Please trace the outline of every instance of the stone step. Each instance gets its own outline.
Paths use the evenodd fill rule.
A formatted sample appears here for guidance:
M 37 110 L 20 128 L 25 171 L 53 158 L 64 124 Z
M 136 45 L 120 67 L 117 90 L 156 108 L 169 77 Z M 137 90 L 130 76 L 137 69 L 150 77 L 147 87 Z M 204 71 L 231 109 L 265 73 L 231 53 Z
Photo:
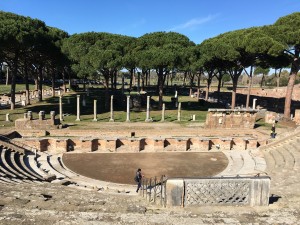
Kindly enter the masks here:
M 37 162 L 38 162 L 40 168 L 49 174 L 55 175 L 56 177 L 56 179 L 63 179 L 67 177 L 57 171 L 52 167 L 51 166 L 48 161 L 48 155 L 46 154 L 42 154 L 37 158 Z
M 285 169 L 290 170 L 290 169 L 294 169 L 295 167 L 295 158 L 293 154 L 291 153 L 289 149 L 284 146 L 282 146 L 282 147 L 277 150 L 283 155 L 283 156 L 285 160 Z
M 35 156 L 33 155 L 29 155 L 24 159 L 29 163 L 30 167 L 31 168 L 44 179 L 48 177 L 49 175 L 37 166 L 36 159 L 35 161 Z
M 295 143 L 291 143 L 285 147 L 288 148 L 290 153 L 292 154 L 295 160 L 294 169 L 299 170 L 300 170 L 300 147 L 297 147 Z
M 38 178 L 39 179 L 43 180 L 43 177 L 34 170 L 31 166 L 29 162 L 29 155 L 20 155 L 19 158 L 19 162 L 26 171 L 32 175 Z
M 244 161 L 242 155 L 241 157 L 240 151 L 236 150 L 232 150 L 230 151 L 223 151 L 223 152 L 227 157 L 229 161 L 229 162 L 233 162 L 231 163 L 229 163 L 226 169 L 217 176 L 234 176 L 238 175 L 239 172 L 244 165 Z
M 249 155 L 251 156 L 255 163 L 255 168 L 253 169 L 259 173 L 265 173 L 266 171 L 266 167 L 267 167 L 263 152 L 262 152 L 258 149 L 253 149 L 249 151 Z
M 229 171 L 230 171 L 233 164 L 232 158 L 230 154 L 230 151 L 223 151 L 223 155 L 224 153 L 225 155 L 226 156 L 228 160 L 228 164 L 226 168 L 222 172 L 215 176 L 218 177 L 223 176 L 227 176 L 229 175 Z
M 74 177 L 77 175 L 73 173 L 72 173 L 67 170 L 61 165 L 59 160 L 60 158 L 60 156 L 56 155 L 51 155 L 53 156 L 49 156 L 49 162 L 52 167 L 61 174 L 68 178 Z
M 243 157 L 244 164 L 243 162 L 243 166 L 238 172 L 238 174 L 242 176 L 253 175 L 258 172 L 255 169 L 255 163 L 254 159 L 250 155 L 248 151 L 242 151 L 240 152 L 242 159 Z
M 5 154 L 8 154 L 9 159 L 11 164 L 12 164 L 13 168 L 21 174 L 25 176 L 25 178 L 34 179 L 35 179 L 37 178 L 31 175 L 32 174 L 27 173 L 27 171 L 25 170 L 17 164 L 16 159 L 16 158 L 20 157 L 19 156 L 17 153 L 13 152 L 10 152 Z
M 12 177 L 16 177 L 18 176 L 7 168 L 7 164 L 3 153 L 4 153 L 5 150 L 1 149 L 0 150 L 0 168 L 1 172 L 7 175 L 8 176 Z
M 266 162 L 267 167 L 266 168 L 267 173 L 269 173 L 275 169 L 275 160 L 273 156 L 273 154 L 272 156 L 269 152 L 265 151 L 264 154 L 264 155 Z
M 24 161 L 24 157 L 26 157 L 25 155 L 21 155 L 17 153 L 15 153 L 15 161 L 16 163 L 28 176 L 29 177 L 34 180 L 41 179 L 43 178 L 36 173 L 29 167 L 28 166 Z
M 6 177 L 0 177 L 0 179 L 10 185 L 14 185 L 18 183 Z
M 269 155 L 270 153 L 273 157 L 275 162 L 275 168 L 282 169 L 283 169 L 285 165 L 285 161 L 281 153 L 276 150 L 278 149 L 274 149 L 270 151 L 269 150 Z
M 15 174 L 18 175 L 16 176 L 22 179 L 26 179 L 27 178 L 24 174 L 20 173 L 20 171 L 16 168 L 15 168 L 14 164 L 11 160 L 11 150 L 4 150 L 3 153 L 2 153 L 6 163 L 7 168 Z

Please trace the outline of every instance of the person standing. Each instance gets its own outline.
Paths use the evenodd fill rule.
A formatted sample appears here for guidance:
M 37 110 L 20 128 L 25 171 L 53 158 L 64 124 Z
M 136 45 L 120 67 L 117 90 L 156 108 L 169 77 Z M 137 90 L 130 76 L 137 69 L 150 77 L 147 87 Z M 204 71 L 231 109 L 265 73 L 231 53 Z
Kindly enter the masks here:
M 142 179 L 143 175 L 142 176 L 141 170 L 139 167 L 138 170 L 137 169 L 135 177 L 135 181 L 137 184 L 137 188 L 136 192 L 138 193 L 138 192 L 141 187 L 142 183 Z
M 271 130 L 271 138 L 275 138 L 276 135 L 275 130 L 275 124 L 273 124 Z

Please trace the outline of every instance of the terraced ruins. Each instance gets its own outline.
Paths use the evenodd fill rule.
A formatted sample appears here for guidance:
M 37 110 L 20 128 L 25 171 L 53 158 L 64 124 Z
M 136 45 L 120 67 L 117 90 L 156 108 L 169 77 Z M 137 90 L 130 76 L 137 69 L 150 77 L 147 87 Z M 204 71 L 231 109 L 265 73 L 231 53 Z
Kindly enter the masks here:
M 300 151 L 297 146 L 300 141 L 300 131 L 297 129 L 292 132 L 283 130 L 275 141 L 257 148 L 240 149 L 234 148 L 230 150 L 218 149 L 214 146 L 208 151 L 200 151 L 196 149 L 188 149 L 186 153 L 177 150 L 176 154 L 210 154 L 206 160 L 210 159 L 212 164 L 217 161 L 223 162 L 221 158 L 215 156 L 221 153 L 226 161 L 222 169 L 214 177 L 251 177 L 269 175 L 271 180 L 270 205 L 258 207 L 242 206 L 238 207 L 228 206 L 169 207 L 165 208 L 146 199 L 135 193 L 135 185 L 115 183 L 108 181 L 93 179 L 70 170 L 65 164 L 64 157 L 83 154 L 80 150 L 54 154 L 49 151 L 39 152 L 35 154 L 24 147 L 16 147 L 16 143 L 21 143 L 17 138 L 9 141 L 1 139 L 0 188 L 1 196 L 0 203 L 0 218 L 1 224 L 138 224 L 242 224 L 297 224 L 299 220 L 300 179 L 298 175 L 300 164 Z M 204 130 L 196 125 L 183 127 L 178 130 L 180 125 L 165 124 L 165 131 L 162 125 L 151 124 L 153 130 L 149 129 L 149 137 L 158 136 L 168 130 L 168 136 L 175 136 L 180 132 L 194 137 L 203 136 Z M 101 135 L 108 134 L 115 132 L 119 137 L 128 135 L 133 128 L 126 125 L 120 130 L 119 125 L 104 125 Z M 252 137 L 257 137 L 258 142 L 261 143 L 268 138 L 268 134 L 262 130 L 241 130 L 240 134 L 251 133 Z M 143 124 L 135 124 L 136 137 L 138 136 L 147 125 Z M 155 152 L 142 152 L 136 153 L 127 153 L 130 161 L 130 155 L 141 154 L 155 154 Z M 157 161 L 151 169 L 159 171 L 161 162 Z M 98 151 L 87 153 L 83 153 L 88 155 L 103 154 Z M 235 130 L 227 130 L 227 135 L 231 135 Z M 82 160 L 81 165 L 86 165 L 89 161 Z M 74 133 L 70 132 L 69 138 L 74 137 Z M 215 131 L 216 136 L 220 135 L 219 131 Z M 144 170 L 146 174 L 151 167 Z M 175 154 L 169 151 L 165 154 Z M 126 151 L 123 145 L 122 151 Z M 101 173 L 101 169 L 96 172 Z

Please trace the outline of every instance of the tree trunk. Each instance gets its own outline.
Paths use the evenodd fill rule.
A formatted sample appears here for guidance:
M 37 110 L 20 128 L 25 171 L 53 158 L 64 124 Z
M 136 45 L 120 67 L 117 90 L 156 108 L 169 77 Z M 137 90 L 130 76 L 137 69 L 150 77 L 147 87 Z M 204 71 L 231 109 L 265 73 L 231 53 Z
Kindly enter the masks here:
M 249 77 L 249 81 L 247 93 L 246 104 L 246 109 L 249 109 L 250 95 L 251 95 L 252 83 L 253 76 L 251 74 Z
M 234 78 L 233 83 L 232 97 L 231 108 L 233 110 L 235 108 L 236 98 L 237 82 L 237 79 L 235 79 Z
M 15 57 L 13 61 L 13 65 L 11 77 L 11 110 L 14 110 L 15 108 L 15 98 L 16 84 L 16 80 L 15 80 L 17 75 L 18 67 L 18 53 L 15 53 Z
M 284 112 L 284 118 L 286 119 L 290 119 L 291 111 L 291 106 L 293 90 L 294 85 L 297 74 L 299 70 L 299 53 L 300 49 L 299 48 L 295 48 L 295 53 L 293 62 L 292 62 L 290 74 L 288 83 L 287 88 L 285 101 Z
M 246 103 L 246 109 L 249 109 L 250 95 L 251 95 L 252 83 L 253 75 L 252 77 L 253 71 L 253 66 L 251 66 L 250 70 L 250 74 L 248 75 L 249 79 L 247 94 Z
M 52 97 L 55 97 L 55 73 L 53 69 L 52 74 Z
M 66 93 L 66 89 L 65 78 L 65 72 L 63 69 L 62 73 L 63 87 L 63 93 Z
M 282 67 L 281 69 L 280 67 L 279 72 L 277 75 L 277 70 L 275 70 L 276 77 L 277 79 L 276 80 L 277 84 L 277 88 L 279 88 L 280 84 L 280 78 Z
M 109 104 L 110 106 L 109 101 L 110 96 L 109 93 L 109 75 L 104 75 L 105 79 L 105 110 L 108 110 L 109 108 Z
M 129 89 L 132 90 L 133 78 L 133 70 L 131 67 L 130 72 L 130 78 Z
M 26 105 L 29 105 L 30 104 L 29 87 L 28 74 L 28 70 L 27 61 L 25 61 L 24 67 L 24 71 L 25 87 L 25 94 L 26 100 L 25 98 Z
M 9 68 L 7 64 L 6 70 L 7 68 L 6 75 L 6 87 L 8 85 L 9 81 Z
M 159 99 L 159 107 L 162 108 L 163 100 L 163 93 L 164 79 L 163 68 L 159 68 L 158 75 L 158 83 Z
M 43 92 L 42 94 L 43 89 L 42 91 L 43 79 L 43 67 L 41 66 L 39 66 L 38 71 L 38 80 L 37 78 L 38 84 L 38 102 L 41 102 L 43 98 L 42 99 Z

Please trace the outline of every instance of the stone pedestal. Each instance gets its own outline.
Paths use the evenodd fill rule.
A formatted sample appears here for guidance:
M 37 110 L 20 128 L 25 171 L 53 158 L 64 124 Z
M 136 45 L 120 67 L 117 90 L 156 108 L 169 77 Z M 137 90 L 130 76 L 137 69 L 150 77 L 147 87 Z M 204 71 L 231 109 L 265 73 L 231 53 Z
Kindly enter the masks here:
M 110 108 L 110 118 L 109 122 L 114 122 L 114 117 L 113 102 L 113 97 L 115 96 L 111 95 Z
M 164 122 L 165 118 L 165 103 L 163 103 L 162 108 L 162 114 L 161 121 Z
M 126 122 L 130 122 L 130 96 L 127 96 L 127 109 Z
M 80 121 L 80 95 L 77 95 L 77 116 L 76 121 Z
M 94 117 L 93 121 L 97 121 L 97 100 L 94 100 Z
M 152 122 L 152 119 L 150 117 L 150 96 L 147 96 L 147 109 L 145 122 Z
M 62 100 L 62 96 L 59 96 L 59 115 L 60 121 L 63 121 L 63 115 Z
M 177 120 L 180 121 L 181 121 L 181 102 L 179 102 L 178 107 L 178 111 Z

